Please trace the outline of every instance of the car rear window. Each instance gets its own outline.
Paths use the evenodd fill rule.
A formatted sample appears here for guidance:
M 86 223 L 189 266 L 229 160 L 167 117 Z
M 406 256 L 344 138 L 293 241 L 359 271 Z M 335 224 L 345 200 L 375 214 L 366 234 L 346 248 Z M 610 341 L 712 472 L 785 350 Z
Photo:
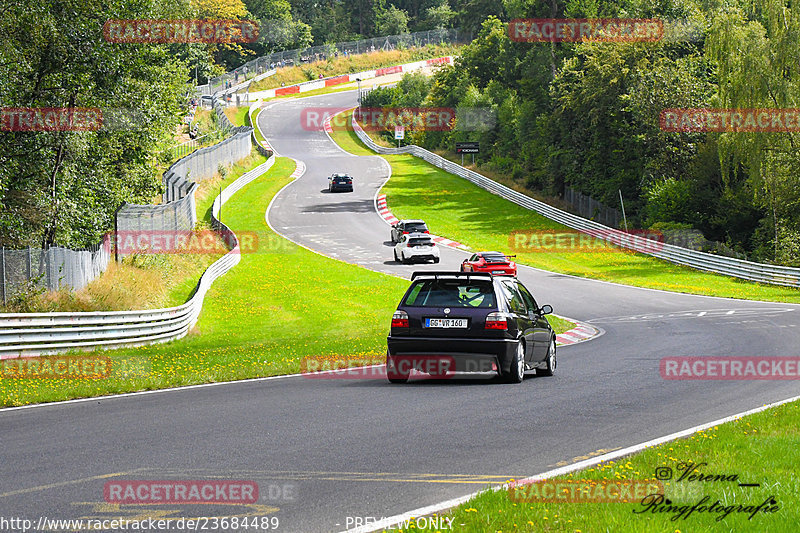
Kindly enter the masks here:
M 490 281 L 470 281 L 457 279 L 451 280 L 421 280 L 414 283 L 404 301 L 404 305 L 412 307 L 460 307 L 495 308 L 495 300 L 493 286 Z
M 427 226 L 423 223 L 411 223 L 405 225 L 405 231 L 414 232 L 423 232 L 428 230 Z
M 428 238 L 429 239 L 421 238 L 414 238 L 409 240 L 409 246 L 431 245 L 433 244 L 432 240 Z
M 507 260 L 505 256 L 501 254 L 483 254 L 484 259 L 488 262 L 494 262 L 492 263 L 501 262 L 507 262 Z

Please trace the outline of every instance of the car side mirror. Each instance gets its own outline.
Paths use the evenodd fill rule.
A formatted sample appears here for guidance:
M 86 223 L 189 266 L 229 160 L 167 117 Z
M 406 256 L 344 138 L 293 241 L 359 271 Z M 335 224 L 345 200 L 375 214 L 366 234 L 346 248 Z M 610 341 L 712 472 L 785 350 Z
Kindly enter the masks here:
M 553 309 L 551 305 L 545 305 L 540 308 L 540 313 L 543 315 L 553 314 Z

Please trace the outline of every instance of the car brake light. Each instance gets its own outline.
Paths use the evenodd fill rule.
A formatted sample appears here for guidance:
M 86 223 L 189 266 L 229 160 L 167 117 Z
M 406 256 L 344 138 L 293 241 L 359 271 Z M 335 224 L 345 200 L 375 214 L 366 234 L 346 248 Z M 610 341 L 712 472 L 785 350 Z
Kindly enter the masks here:
M 409 234 L 409 232 L 407 231 L 403 231 L 404 236 L 405 235 Z
M 396 328 L 394 327 L 401 328 L 408 328 L 409 326 L 408 314 L 404 311 L 399 310 L 394 313 L 392 318 L 391 327 Z
M 494 312 L 487 315 L 485 323 L 485 329 L 494 330 L 507 330 L 508 328 L 507 324 L 506 317 L 501 314 L 502 313 Z

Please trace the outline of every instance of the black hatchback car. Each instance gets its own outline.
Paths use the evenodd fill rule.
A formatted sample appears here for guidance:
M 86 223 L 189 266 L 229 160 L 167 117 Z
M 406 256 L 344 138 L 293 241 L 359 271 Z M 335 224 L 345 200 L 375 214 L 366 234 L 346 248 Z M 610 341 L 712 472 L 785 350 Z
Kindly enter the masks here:
M 421 220 L 401 220 L 394 225 L 393 224 L 390 236 L 392 243 L 399 243 L 403 235 L 407 235 L 413 233 L 424 233 L 428 234 L 429 230 L 425 222 Z
M 351 176 L 343 174 L 334 174 L 328 177 L 328 188 L 329 192 L 333 192 L 341 190 L 352 192 L 353 190 L 353 179 Z
M 515 278 L 493 276 L 488 273 L 436 272 L 415 272 L 410 286 L 393 316 L 388 340 L 387 375 L 391 383 L 405 383 L 408 379 L 412 368 L 434 375 L 431 369 L 451 376 L 452 372 L 495 371 L 509 382 L 522 383 L 526 371 L 535 369 L 538 375 L 552 376 L 556 368 L 556 336 L 545 316 L 554 311 L 550 305 L 539 306 L 529 291 Z M 422 359 L 428 363 L 435 358 L 438 364 L 418 366 Z

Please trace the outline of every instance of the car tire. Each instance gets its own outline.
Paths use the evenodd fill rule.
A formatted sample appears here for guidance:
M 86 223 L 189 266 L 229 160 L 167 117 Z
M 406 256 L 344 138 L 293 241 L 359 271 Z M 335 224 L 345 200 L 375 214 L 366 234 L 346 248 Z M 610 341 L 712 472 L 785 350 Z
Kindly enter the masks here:
M 434 258 L 433 260 L 434 264 L 438 264 L 440 262 L 440 258 Z
M 390 383 L 395 384 L 402 384 L 407 383 L 409 377 L 409 373 L 404 374 L 400 372 L 394 362 L 394 360 L 387 350 L 387 354 L 386 367 L 387 377 Z
M 402 251 L 401 252 L 400 256 L 401 258 L 401 263 L 405 264 L 409 264 L 410 262 L 410 260 L 406 258 L 406 257 Z
M 555 338 L 551 338 L 550 346 L 548 352 L 545 362 L 546 362 L 546 367 L 542 369 L 537 369 L 537 375 L 548 376 L 553 376 L 556 370 L 557 366 L 556 347 L 556 343 Z
M 396 250 L 393 250 L 394 260 L 396 262 L 400 262 L 399 258 L 398 258 Z
M 520 340 L 517 345 L 514 357 L 511 363 L 511 367 L 509 373 L 505 376 L 508 383 L 521 383 L 524 379 L 524 343 Z

